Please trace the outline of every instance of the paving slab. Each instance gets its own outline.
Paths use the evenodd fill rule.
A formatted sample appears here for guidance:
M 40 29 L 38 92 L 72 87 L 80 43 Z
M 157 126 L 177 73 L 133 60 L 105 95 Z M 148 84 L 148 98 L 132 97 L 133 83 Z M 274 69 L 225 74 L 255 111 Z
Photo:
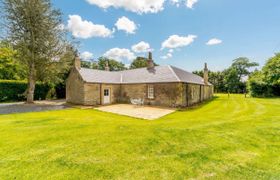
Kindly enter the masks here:
M 174 112 L 175 110 L 176 109 L 163 108 L 159 107 L 143 106 L 139 106 L 128 104 L 117 104 L 113 105 L 110 105 L 94 108 L 101 111 L 113 113 L 121 115 L 125 115 L 127 116 L 139 118 L 149 120 L 154 120 L 169 114 Z

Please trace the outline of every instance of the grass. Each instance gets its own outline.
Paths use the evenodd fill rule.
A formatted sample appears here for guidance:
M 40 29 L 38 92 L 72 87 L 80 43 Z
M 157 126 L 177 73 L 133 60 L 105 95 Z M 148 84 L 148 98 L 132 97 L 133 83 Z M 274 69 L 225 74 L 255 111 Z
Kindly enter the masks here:
M 225 95 L 219 95 L 214 100 L 202 106 L 189 110 L 176 112 L 155 121 L 148 121 L 91 110 L 74 109 L 46 112 L 5 115 L 0 115 L 0 179 L 132 179 L 186 179 L 190 178 L 199 179 L 280 179 L 280 99 L 263 99 L 245 98 L 240 95 L 233 95 L 229 98 Z

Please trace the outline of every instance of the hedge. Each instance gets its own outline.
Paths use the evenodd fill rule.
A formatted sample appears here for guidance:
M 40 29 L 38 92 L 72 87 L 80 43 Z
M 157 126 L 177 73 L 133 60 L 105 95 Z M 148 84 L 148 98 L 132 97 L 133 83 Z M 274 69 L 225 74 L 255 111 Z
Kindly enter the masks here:
M 22 101 L 26 100 L 24 93 L 27 88 L 27 83 L 26 81 L 6 80 L 0 80 L 0 102 L 7 102 Z M 48 85 L 41 83 L 36 83 L 36 85 L 34 97 L 35 100 L 45 100 L 47 97 L 49 92 L 52 88 Z

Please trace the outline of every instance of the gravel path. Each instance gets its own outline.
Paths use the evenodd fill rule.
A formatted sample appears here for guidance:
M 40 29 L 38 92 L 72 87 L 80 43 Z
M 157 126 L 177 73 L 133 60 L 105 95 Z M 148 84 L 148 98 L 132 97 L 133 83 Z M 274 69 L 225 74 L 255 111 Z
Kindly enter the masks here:
M 59 102 L 61 103 L 55 103 L 59 101 L 52 101 L 54 103 L 49 103 L 50 101 L 46 102 L 46 103 L 44 101 L 33 104 L 26 104 L 22 102 L 16 103 L 8 103 L 0 104 L 0 114 L 8 114 L 17 113 L 32 112 L 36 112 L 54 110 L 59 110 L 68 108 L 63 102 L 62 104 L 60 100 Z

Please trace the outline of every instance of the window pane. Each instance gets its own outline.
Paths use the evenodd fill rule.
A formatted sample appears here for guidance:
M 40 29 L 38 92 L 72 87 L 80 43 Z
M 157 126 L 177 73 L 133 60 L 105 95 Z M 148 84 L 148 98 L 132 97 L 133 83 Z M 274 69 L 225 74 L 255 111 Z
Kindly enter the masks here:
M 148 87 L 148 97 L 149 99 L 153 99 L 154 97 L 154 87 L 150 85 Z

